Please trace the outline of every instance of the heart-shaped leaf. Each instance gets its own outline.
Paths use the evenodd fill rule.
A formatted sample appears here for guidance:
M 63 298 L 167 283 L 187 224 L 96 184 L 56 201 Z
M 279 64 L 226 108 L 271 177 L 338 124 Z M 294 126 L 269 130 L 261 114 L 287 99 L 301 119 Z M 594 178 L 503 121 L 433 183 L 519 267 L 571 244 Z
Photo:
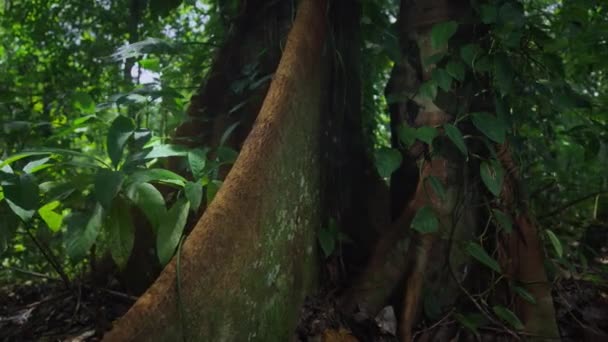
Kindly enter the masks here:
M 507 129 L 506 124 L 495 116 L 485 112 L 481 112 L 477 113 L 472 113 L 471 115 L 472 121 L 476 128 L 486 136 L 493 141 L 501 144 L 504 143 L 505 138 Z
M 190 203 L 184 198 L 180 198 L 168 212 L 162 221 L 158 231 L 156 244 L 158 257 L 161 264 L 164 265 L 168 263 L 172 257 L 180 240 L 187 220 Z
M 398 150 L 390 148 L 381 148 L 375 152 L 375 157 L 376 167 L 380 176 L 383 178 L 388 178 L 401 165 L 402 159 L 401 153 Z
M 446 135 L 454 144 L 465 156 L 468 154 L 468 150 L 462 134 L 459 129 L 455 126 L 449 123 L 447 123 L 443 125 Z
M 412 221 L 411 226 L 413 229 L 423 234 L 426 233 L 432 233 L 437 231 L 439 226 L 439 221 L 434 211 L 428 206 L 424 206 L 417 211 Z
M 480 173 L 482 181 L 484 184 L 493 195 L 497 197 L 499 196 L 501 191 L 504 178 L 504 170 L 498 161 L 494 160 L 482 162 L 480 166 Z

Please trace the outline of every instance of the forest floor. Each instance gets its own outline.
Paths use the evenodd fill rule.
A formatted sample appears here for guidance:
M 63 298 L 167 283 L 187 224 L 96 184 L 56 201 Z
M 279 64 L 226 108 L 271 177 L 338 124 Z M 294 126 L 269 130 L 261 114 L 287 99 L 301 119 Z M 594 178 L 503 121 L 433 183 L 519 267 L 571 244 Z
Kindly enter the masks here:
M 84 284 L 67 289 L 61 282 L 52 281 L 33 282 L 29 281 L 22 284 L 0 287 L 0 341 L 99 341 L 104 332 L 111 328 L 111 322 L 125 313 L 136 299 L 117 290 L 97 288 Z M 349 317 L 336 312 L 333 295 L 329 294 L 308 299 L 301 310 L 301 316 L 294 341 L 307 342 L 330 342 L 334 341 L 349 342 L 381 342 L 396 341 L 395 332 L 397 323 L 392 309 L 387 307 L 377 317 Z M 583 280 L 570 278 L 560 280 L 554 284 L 554 298 L 563 341 L 608 341 L 608 286 Z M 438 324 L 433 325 L 434 329 L 451 324 L 454 328 L 458 325 L 454 320 L 448 317 Z M 418 328 L 419 332 L 429 331 L 424 321 Z

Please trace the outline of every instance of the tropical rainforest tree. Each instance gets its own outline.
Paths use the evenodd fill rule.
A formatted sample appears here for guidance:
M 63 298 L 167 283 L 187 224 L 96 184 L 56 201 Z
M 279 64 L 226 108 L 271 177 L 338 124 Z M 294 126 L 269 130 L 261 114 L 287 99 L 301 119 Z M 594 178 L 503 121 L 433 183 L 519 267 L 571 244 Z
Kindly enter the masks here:
M 0 244 L 6 280 L 13 281 L 21 268 L 57 273 L 69 289 L 77 279 L 90 279 L 104 287 L 116 279 L 126 291 L 143 295 L 104 338 L 108 340 L 285 340 L 292 336 L 305 296 L 330 293 L 336 310 L 346 317 L 372 319 L 390 306 L 398 316 L 398 339 L 517 338 L 544 340 L 560 338 L 551 288 L 567 272 L 601 284 L 604 269 L 595 261 L 606 233 L 608 180 L 602 171 L 607 163 L 608 105 L 605 78 L 608 49 L 608 8 L 600 1 L 435 0 L 369 1 L 134 1 L 72 3 L 4 1 L 0 40 L 1 140 Z

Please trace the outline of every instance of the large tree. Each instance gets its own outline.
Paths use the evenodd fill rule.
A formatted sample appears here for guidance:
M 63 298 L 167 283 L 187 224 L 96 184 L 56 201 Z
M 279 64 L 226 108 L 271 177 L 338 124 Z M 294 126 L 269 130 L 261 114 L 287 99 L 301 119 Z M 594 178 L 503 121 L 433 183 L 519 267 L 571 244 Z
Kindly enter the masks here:
M 127 291 L 145 293 L 103 338 L 108 341 L 199 341 L 290 340 L 306 297 L 329 298 L 324 315 L 369 322 L 389 308 L 395 308 L 398 340 L 506 339 L 559 340 L 544 241 L 548 239 L 560 260 L 565 248 L 552 230 L 544 233 L 530 201 L 530 183 L 544 190 L 542 178 L 556 171 L 520 170 L 521 160 L 531 165 L 543 156 L 564 153 L 551 138 L 569 131 L 582 145 L 606 135 L 592 133 L 607 124 L 594 109 L 605 110 L 605 101 L 588 99 L 602 84 L 603 70 L 582 81 L 577 70 L 602 65 L 596 60 L 578 59 L 555 34 L 561 25 L 590 30 L 603 28 L 606 6 L 590 1 L 581 6 L 567 1 L 559 6 L 543 1 L 492 0 L 274 1 L 215 1 L 211 21 L 201 20 L 215 31 L 209 66 L 192 63 L 205 76 L 190 98 L 185 117 L 168 138 L 168 115 L 159 116 L 161 132 L 160 143 L 152 141 L 139 110 L 156 101 L 174 110 L 180 103 L 168 87 L 143 87 L 118 96 L 126 102 L 151 95 L 151 102 L 121 112 L 119 102 L 105 142 L 108 156 L 91 160 L 96 164 L 82 188 L 90 214 L 70 216 L 67 249 L 69 257 L 90 255 L 93 274 L 106 262 L 120 269 L 118 279 Z M 126 39 L 130 44 L 112 55 L 124 62 L 115 82 L 128 89 L 134 64 L 158 68 L 159 61 L 145 54 L 175 50 L 171 44 L 150 38 L 140 43 L 140 23 L 168 15 L 182 2 L 128 1 Z M 23 189 L 36 188 L 29 163 L 16 173 L 8 165 L 38 154 L 87 159 L 85 154 L 56 149 L 22 153 L 2 163 L 0 214 L 22 219 L 29 234 L 37 204 L 23 199 Z M 93 247 L 102 225 L 111 250 L 100 263 Z M 85 108 L 92 99 L 77 91 L 74 106 Z M 568 116 L 580 110 L 589 115 L 587 126 Z M 175 70 L 167 68 L 163 76 L 175 81 Z M 8 138 L 7 150 L 20 151 Z M 52 264 L 71 286 L 56 261 Z M 556 176 L 549 186 L 564 182 Z M 544 211 L 553 216 L 561 207 Z M 541 151 L 544 143 L 553 150 Z

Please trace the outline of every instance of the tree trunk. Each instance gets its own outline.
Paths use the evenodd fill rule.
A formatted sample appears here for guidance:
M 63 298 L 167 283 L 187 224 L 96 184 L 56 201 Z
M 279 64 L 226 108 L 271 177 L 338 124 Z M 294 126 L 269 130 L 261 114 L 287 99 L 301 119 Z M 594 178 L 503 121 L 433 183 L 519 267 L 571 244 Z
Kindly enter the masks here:
M 209 341 L 288 340 L 291 336 L 303 298 L 314 286 L 316 276 L 315 249 L 315 231 L 320 226 L 319 175 L 319 122 L 324 99 L 324 59 L 322 55 L 325 33 L 325 3 L 320 0 L 302 0 L 281 60 L 261 110 L 237 160 L 216 197 L 185 242 L 178 257 L 174 258 L 151 287 L 105 337 L 105 341 L 177 341 L 181 339 Z

